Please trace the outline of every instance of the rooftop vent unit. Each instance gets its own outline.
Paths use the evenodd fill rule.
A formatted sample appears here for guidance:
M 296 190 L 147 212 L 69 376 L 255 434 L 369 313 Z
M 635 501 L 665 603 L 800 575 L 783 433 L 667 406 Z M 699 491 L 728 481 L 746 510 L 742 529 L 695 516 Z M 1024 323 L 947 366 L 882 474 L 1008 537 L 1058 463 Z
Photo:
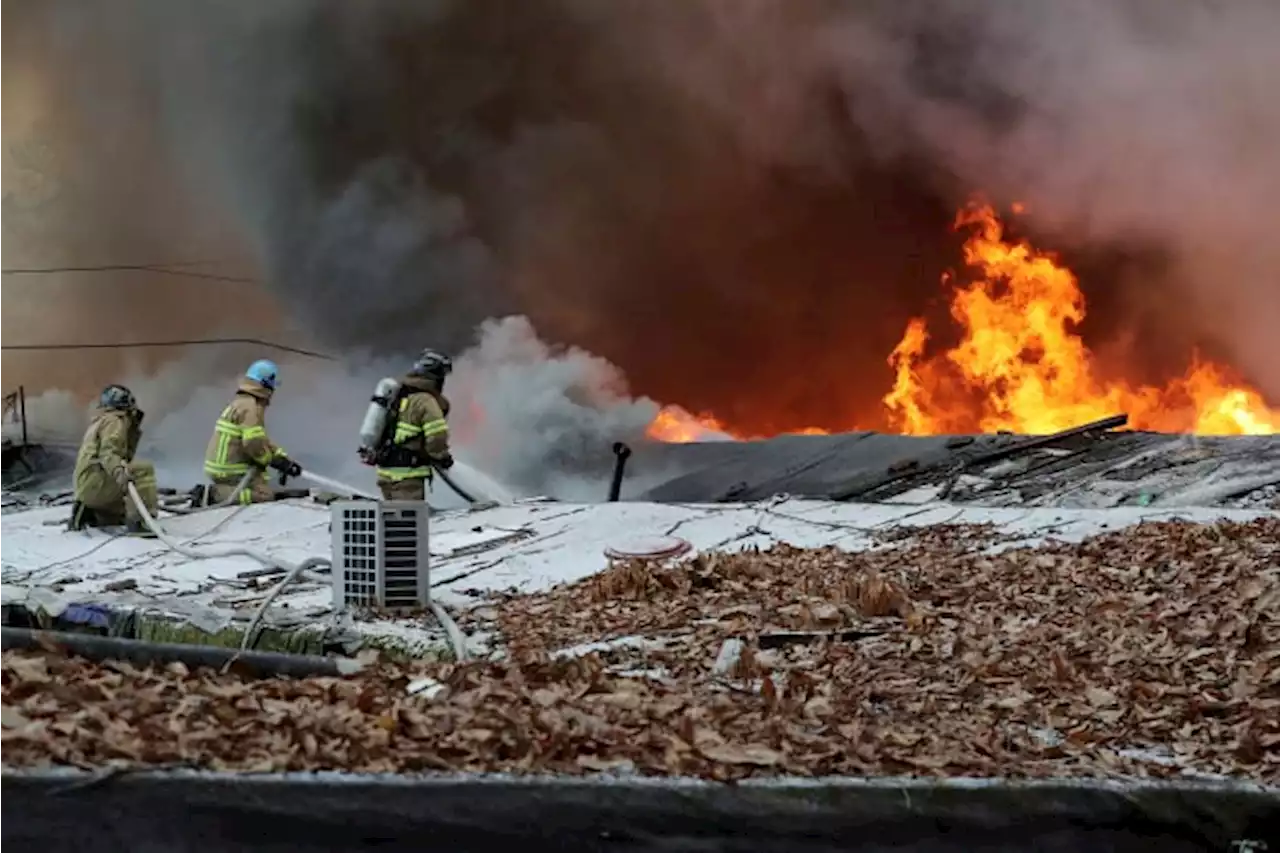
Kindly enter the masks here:
M 332 569 L 335 609 L 370 607 L 390 609 L 414 609 L 428 606 L 430 598 L 428 536 L 428 505 L 423 501 L 388 501 L 344 500 L 331 503 Z

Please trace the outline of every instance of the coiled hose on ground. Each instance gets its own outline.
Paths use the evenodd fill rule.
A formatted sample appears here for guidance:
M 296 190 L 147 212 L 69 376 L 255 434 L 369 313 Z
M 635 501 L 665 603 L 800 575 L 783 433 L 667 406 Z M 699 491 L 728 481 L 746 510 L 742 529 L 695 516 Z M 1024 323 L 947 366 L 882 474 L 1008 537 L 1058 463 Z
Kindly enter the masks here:
M 219 508 L 224 508 L 237 502 L 240 492 L 247 487 L 254 473 L 251 469 L 245 473 L 227 497 L 216 503 L 187 508 L 174 506 L 164 506 L 165 511 L 180 515 L 188 515 Z
M 128 494 L 145 526 L 164 544 L 177 553 L 195 560 L 239 556 L 248 557 L 270 567 L 279 568 L 285 572 L 285 576 L 271 591 L 255 613 L 242 638 L 240 649 L 246 650 L 256 629 L 270 605 L 286 587 L 310 570 L 322 567 L 332 568 L 331 560 L 323 557 L 311 557 L 295 565 L 260 551 L 240 546 L 218 549 L 200 549 L 192 548 L 176 540 L 165 531 L 148 509 L 133 483 L 128 483 Z M 436 601 L 429 601 L 430 608 L 443 629 L 457 661 L 462 662 L 468 659 L 464 636 L 451 616 Z M 324 582 L 323 578 L 315 577 L 319 582 Z

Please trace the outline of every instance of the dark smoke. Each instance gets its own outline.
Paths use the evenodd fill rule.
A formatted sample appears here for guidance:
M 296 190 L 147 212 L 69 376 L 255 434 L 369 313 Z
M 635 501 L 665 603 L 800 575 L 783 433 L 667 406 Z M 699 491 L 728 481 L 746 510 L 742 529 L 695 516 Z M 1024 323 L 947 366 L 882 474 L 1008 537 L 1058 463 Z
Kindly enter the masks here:
M 1092 335 L 1116 338 L 1160 369 L 1181 363 L 1192 340 L 1218 347 L 1275 395 L 1280 389 L 1274 353 L 1276 243 L 1262 223 L 1275 221 L 1279 111 L 1263 81 L 1277 79 L 1275 5 L 1181 0 L 1055 4 L 806 0 L 355 2 L 296 0 L 225 4 L 156 0 L 93 0 L 14 4 L 56 36 L 48 58 L 69 97 L 107 111 L 97 124 L 124 128 L 149 165 L 203 204 L 216 203 L 241 233 L 288 314 L 329 346 L 399 354 L 429 343 L 460 348 L 485 317 L 524 313 L 544 337 L 582 347 L 622 367 L 634 390 L 764 432 L 812 424 L 874 423 L 888 379 L 884 359 L 912 313 L 946 316 L 938 276 L 958 258 L 948 228 L 954 209 L 971 191 L 1030 202 L 1031 223 L 1091 270 Z

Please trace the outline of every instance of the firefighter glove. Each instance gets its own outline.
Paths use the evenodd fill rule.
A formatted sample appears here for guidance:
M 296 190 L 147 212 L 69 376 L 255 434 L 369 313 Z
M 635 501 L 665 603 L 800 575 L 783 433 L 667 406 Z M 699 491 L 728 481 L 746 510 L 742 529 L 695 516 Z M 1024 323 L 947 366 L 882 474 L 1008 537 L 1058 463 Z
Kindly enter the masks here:
M 296 462 L 286 457 L 280 456 L 271 460 L 270 467 L 279 471 L 289 477 L 295 477 L 302 473 L 302 467 Z
M 436 467 L 442 470 L 446 470 L 452 467 L 454 463 L 453 456 L 447 452 L 432 459 L 432 464 Z
M 127 465 L 121 465 L 114 473 L 114 478 L 121 490 L 126 490 L 129 483 L 133 481 L 133 477 L 132 472 Z

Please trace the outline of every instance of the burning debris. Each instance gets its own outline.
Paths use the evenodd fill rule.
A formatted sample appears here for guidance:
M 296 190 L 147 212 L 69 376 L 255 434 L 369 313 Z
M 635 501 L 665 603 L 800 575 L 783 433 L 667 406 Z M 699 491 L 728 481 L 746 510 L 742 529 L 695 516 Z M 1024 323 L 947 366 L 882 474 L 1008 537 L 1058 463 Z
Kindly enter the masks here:
M 1194 355 L 1185 373 L 1160 387 L 1104 378 L 1078 331 L 1086 313 L 1084 296 L 1073 273 L 1051 254 L 1006 237 L 1004 226 L 990 205 L 973 201 L 957 217 L 955 227 L 972 229 L 962 251 L 973 281 L 965 285 L 944 277 L 951 290 L 950 314 L 961 331 L 961 341 L 941 354 L 927 355 L 928 327 L 923 318 L 912 319 L 888 359 L 895 372 L 893 388 L 883 397 L 884 419 L 890 430 L 914 436 L 979 432 L 1052 433 L 1121 412 L 1127 412 L 1132 429 L 1217 435 L 1267 435 L 1280 431 L 1280 409 L 1270 408 L 1261 395 L 1223 366 Z M 677 407 L 665 407 L 649 428 L 650 438 L 676 442 L 747 436 L 712 415 L 694 416 Z M 794 431 L 807 434 L 826 432 L 813 428 Z
M 4 761 L 13 766 L 181 764 L 226 770 L 484 771 L 586 773 L 606 771 L 728 779 L 773 774 L 1094 776 L 1211 774 L 1280 781 L 1280 664 L 1276 564 L 1280 527 L 1272 517 L 1246 523 L 1156 523 L 1071 544 L 1001 549 L 992 529 L 939 526 L 911 542 L 857 554 L 830 549 L 708 554 L 673 567 L 632 562 L 544 594 L 509 597 L 491 609 L 509 645 L 504 660 L 466 665 L 384 665 L 351 677 L 252 680 L 176 664 L 144 670 L 121 662 L 96 665 L 50 653 L 4 653 Z M 774 635 L 818 630 L 838 636 L 835 641 L 774 643 Z M 716 663 L 730 640 L 739 640 L 738 653 Z

